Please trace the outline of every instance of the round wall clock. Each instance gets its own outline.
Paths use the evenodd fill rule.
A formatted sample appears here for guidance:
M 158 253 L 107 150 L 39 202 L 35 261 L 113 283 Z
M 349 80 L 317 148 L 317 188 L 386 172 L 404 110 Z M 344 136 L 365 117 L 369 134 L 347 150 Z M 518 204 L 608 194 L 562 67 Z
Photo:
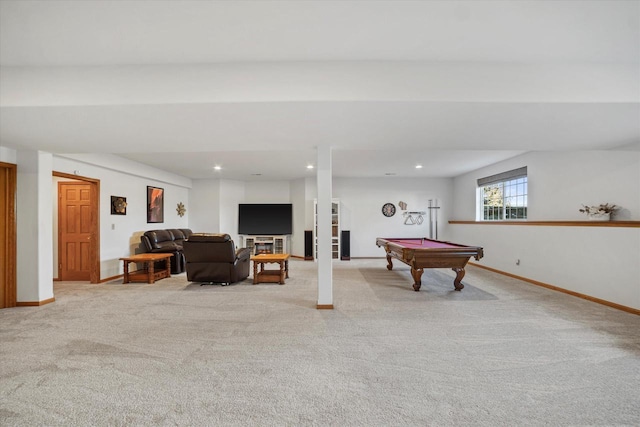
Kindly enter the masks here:
M 382 212 L 386 217 L 390 217 L 394 215 L 396 212 L 396 208 L 394 204 L 390 203 L 387 203 L 382 206 Z

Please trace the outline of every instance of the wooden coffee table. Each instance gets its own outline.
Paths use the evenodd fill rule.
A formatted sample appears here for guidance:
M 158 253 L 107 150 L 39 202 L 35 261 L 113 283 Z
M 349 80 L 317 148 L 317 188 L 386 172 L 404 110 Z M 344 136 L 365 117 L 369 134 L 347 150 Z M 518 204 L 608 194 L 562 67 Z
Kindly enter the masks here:
M 289 278 L 288 271 L 288 260 L 290 256 L 289 254 L 259 254 L 250 257 L 253 262 L 253 284 L 264 283 L 266 282 L 273 283 L 285 284 L 285 279 Z M 270 263 L 276 263 L 280 266 L 278 270 L 265 270 L 264 265 Z
M 157 280 L 171 276 L 170 271 L 170 259 L 173 254 L 167 253 L 143 253 L 120 258 L 118 258 L 124 262 L 124 275 L 123 282 L 124 284 L 132 282 L 144 282 L 152 284 Z M 129 272 L 129 262 L 144 263 L 144 269 Z M 155 271 L 154 266 L 154 262 L 163 260 L 164 259 L 166 263 L 166 268 L 161 270 Z

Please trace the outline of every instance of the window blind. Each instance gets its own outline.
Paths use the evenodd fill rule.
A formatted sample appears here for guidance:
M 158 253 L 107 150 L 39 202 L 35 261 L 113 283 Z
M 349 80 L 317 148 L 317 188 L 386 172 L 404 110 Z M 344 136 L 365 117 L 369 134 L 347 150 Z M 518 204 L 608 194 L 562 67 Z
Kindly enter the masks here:
M 520 178 L 527 176 L 527 166 L 509 171 L 504 172 L 494 175 L 478 179 L 477 182 L 478 187 L 481 187 L 499 182 Z

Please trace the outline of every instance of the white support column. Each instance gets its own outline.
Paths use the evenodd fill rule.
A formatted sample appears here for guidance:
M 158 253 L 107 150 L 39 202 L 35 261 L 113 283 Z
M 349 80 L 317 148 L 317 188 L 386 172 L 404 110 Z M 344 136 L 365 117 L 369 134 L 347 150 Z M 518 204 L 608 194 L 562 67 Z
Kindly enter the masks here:
M 52 154 L 38 151 L 18 151 L 17 156 L 18 173 L 17 178 L 17 290 L 17 303 L 40 303 L 53 301 L 53 269 L 52 265 L 53 253 L 53 231 L 52 216 L 53 198 L 52 169 L 53 165 Z
M 318 146 L 317 151 L 317 212 L 318 229 L 317 233 L 318 247 L 318 254 L 317 258 L 318 270 L 318 296 L 317 309 L 333 309 L 332 276 L 331 230 L 332 194 L 331 147 L 324 147 Z

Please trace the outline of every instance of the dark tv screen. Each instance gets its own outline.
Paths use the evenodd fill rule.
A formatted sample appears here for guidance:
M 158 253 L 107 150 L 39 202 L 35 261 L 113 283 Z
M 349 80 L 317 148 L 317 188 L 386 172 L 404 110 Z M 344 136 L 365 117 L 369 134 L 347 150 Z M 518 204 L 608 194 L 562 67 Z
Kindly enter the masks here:
M 245 235 L 279 235 L 292 234 L 292 204 L 239 204 L 238 234 Z

